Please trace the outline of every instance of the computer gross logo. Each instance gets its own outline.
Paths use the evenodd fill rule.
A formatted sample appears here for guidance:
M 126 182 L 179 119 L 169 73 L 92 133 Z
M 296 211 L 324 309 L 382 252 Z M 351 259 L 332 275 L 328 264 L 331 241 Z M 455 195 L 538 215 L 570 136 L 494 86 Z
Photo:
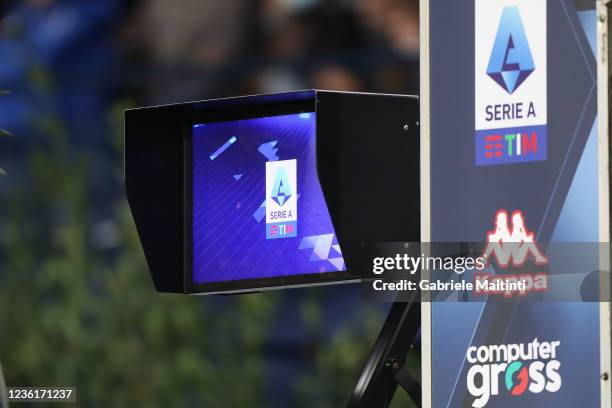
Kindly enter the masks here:
M 469 347 L 466 354 L 467 363 L 471 365 L 467 374 L 467 390 L 475 398 L 472 403 L 472 407 L 479 408 L 486 406 L 492 397 L 498 396 L 503 392 L 515 397 L 519 397 L 527 393 L 538 394 L 545 392 L 555 393 L 562 387 L 562 378 L 559 371 L 561 366 L 558 356 L 561 341 L 541 341 L 536 338 L 528 343 L 518 343 L 497 345 L 475 346 Z
M 476 0 L 475 39 L 475 161 L 477 166 L 482 166 L 541 161 L 547 159 L 547 73 L 546 2 L 527 0 Z
M 297 171 L 297 160 L 285 160 L 283 161 L 274 161 L 266 162 L 266 239 L 273 239 L 295 237 L 297 236 L 297 179 L 296 175 Z

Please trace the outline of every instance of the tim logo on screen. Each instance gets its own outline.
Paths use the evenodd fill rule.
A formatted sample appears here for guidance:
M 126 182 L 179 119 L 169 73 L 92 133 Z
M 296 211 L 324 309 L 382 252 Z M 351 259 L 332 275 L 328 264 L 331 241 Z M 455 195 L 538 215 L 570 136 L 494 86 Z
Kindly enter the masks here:
M 282 161 L 276 161 L 266 162 L 266 239 L 288 238 L 297 236 L 297 179 L 296 175 L 297 171 L 297 160 L 286 160 Z
M 542 161 L 547 159 L 547 112 L 546 1 L 518 0 L 513 1 L 497 0 L 476 0 L 475 60 L 475 162 L 477 166 L 498 165 Z
M 562 379 L 560 372 L 561 363 L 558 357 L 561 341 L 542 341 L 535 337 L 531 342 L 510 344 L 474 346 L 469 347 L 466 353 L 466 359 L 470 367 L 467 374 L 467 390 L 473 398 L 472 407 L 479 408 L 485 407 L 492 398 L 504 393 L 514 397 L 526 396 L 530 394 L 539 394 L 544 392 L 553 393 L 559 391 L 562 385 Z M 520 404 L 519 399 L 516 404 Z

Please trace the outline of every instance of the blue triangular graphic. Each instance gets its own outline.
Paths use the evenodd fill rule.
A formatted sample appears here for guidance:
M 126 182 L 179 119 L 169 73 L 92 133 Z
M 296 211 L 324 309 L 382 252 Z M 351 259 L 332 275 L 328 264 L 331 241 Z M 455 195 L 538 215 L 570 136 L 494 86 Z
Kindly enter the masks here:
M 343 258 L 333 258 L 328 260 L 336 269 L 336 270 L 340 271 L 344 269 L 344 262 Z
M 272 190 L 271 198 L 281 206 L 292 196 L 292 193 L 288 178 L 285 170 L 283 167 L 279 167 L 277 170 L 274 184 Z
M 314 248 L 317 240 L 317 236 L 309 236 L 303 238 L 301 243 L 300 244 L 298 249 L 307 249 Z
M 507 88 L 508 88 L 509 92 L 512 92 L 516 87 L 519 76 L 519 71 L 503 71 L 501 74 L 503 78 Z
M 274 140 L 273 141 L 261 144 L 258 149 L 258 151 L 268 159 L 268 161 L 278 161 L 279 159 L 279 155 L 278 157 L 277 153 L 279 149 L 276 146 L 278 142 L 278 141 Z
M 531 74 L 535 69 L 534 63 L 523 25 L 518 7 L 512 6 L 503 8 L 501 19 L 493 48 L 487 69 L 487 74 L 504 89 L 510 94 L 514 93 L 520 86 Z

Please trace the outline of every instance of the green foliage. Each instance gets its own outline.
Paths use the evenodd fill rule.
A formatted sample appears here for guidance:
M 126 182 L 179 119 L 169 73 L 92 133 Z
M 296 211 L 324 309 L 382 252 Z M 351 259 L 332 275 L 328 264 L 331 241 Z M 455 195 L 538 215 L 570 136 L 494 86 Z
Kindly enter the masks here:
M 313 371 L 304 375 L 296 385 L 296 405 L 306 407 L 331 408 L 345 406 L 350 397 L 383 323 L 384 315 L 380 309 L 371 304 L 364 303 L 357 306 L 352 312 L 358 322 L 357 324 L 348 324 L 335 333 L 329 341 L 324 340 L 323 317 L 324 312 L 321 307 L 316 291 L 311 291 L 310 295 L 302 304 L 301 310 L 303 319 L 313 338 L 317 339 L 317 347 L 313 352 L 314 364 Z M 392 408 L 413 408 L 414 404 L 403 390 L 399 388 L 392 403 Z M 407 368 L 417 379 L 420 365 L 420 354 L 411 352 L 407 360 Z
M 119 198 L 114 206 L 121 245 L 113 254 L 97 252 L 90 243 L 91 222 L 89 188 L 89 164 L 95 159 L 73 151 L 56 134 L 51 147 L 32 152 L 28 158 L 30 172 L 9 197 L 5 214 L 6 230 L 2 237 L 3 258 L 0 263 L 0 354 L 8 386 L 76 386 L 79 406 L 148 407 L 192 406 L 240 407 L 266 406 L 260 391 L 263 387 L 263 362 L 260 350 L 275 304 L 275 296 L 270 294 L 252 295 L 225 299 L 222 305 L 195 296 L 163 295 L 156 293 L 151 283 L 136 231 L 126 202 Z M 61 133 L 61 124 L 48 123 L 49 128 Z

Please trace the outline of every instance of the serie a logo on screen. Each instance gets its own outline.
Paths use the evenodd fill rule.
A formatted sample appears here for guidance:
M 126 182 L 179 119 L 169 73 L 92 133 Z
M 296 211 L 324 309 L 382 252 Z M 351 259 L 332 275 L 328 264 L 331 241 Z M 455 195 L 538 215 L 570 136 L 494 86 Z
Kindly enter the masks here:
M 274 161 L 266 163 L 266 239 L 273 239 L 295 237 L 297 236 L 297 179 L 296 175 L 297 171 L 297 160 L 285 160 L 283 161 Z
M 476 408 L 481 408 L 486 406 L 492 398 L 503 392 L 513 397 L 526 396 L 530 394 L 553 393 L 559 391 L 562 385 L 562 378 L 559 371 L 561 366 L 558 356 L 561 341 L 541 341 L 536 338 L 528 343 L 480 346 L 481 347 L 472 346 L 467 350 L 466 357 L 467 361 L 471 366 L 467 374 L 467 390 L 475 398 L 471 405 Z

